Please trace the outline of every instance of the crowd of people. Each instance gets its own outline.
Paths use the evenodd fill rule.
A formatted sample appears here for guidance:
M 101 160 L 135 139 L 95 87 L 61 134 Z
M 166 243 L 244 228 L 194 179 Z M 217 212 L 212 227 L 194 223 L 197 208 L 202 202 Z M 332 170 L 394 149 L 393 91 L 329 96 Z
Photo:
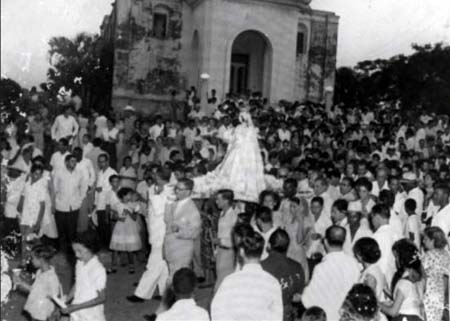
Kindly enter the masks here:
M 152 299 L 162 299 L 156 320 L 362 320 L 440 321 L 449 319 L 450 229 L 450 125 L 447 117 L 424 112 L 414 116 L 394 105 L 378 104 L 369 108 L 281 102 L 273 105 L 256 94 L 243 100 L 228 96 L 220 103 L 214 94 L 208 100 L 210 113 L 202 109 L 192 89 L 183 108 L 173 106 L 169 118 L 163 115 L 141 116 L 131 104 L 118 113 L 93 111 L 78 104 L 63 105 L 57 118 L 49 119 L 40 109 L 29 115 L 27 130 L 20 132 L 12 119 L 1 136 L 2 164 L 7 164 L 8 183 L 3 223 L 6 231 L 21 230 L 23 265 L 30 258 L 38 271 L 33 286 L 16 277 L 16 284 L 30 292 L 25 309 L 34 320 L 48 320 L 55 315 L 55 304 L 48 298 L 62 295 L 52 263 L 53 248 L 75 259 L 75 283 L 72 291 L 65 296 L 68 305 L 60 311 L 79 321 L 105 320 L 104 309 L 107 274 L 117 273 L 121 262 L 125 262 L 128 273 L 135 274 L 136 263 L 148 256 L 146 269 L 128 300 L 137 304 Z M 205 287 L 211 285 L 214 293 L 208 310 L 198 306 L 193 297 L 198 282 Z M 109 261 L 101 263 L 96 253 L 100 250 L 112 253 Z M 29 240 L 40 239 L 40 244 L 30 249 Z

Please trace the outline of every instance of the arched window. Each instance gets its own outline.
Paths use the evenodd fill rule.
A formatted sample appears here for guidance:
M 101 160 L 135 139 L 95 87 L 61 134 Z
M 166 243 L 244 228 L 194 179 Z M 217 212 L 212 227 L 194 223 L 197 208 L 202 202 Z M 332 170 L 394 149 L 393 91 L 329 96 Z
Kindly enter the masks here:
M 305 25 L 301 24 L 299 24 L 298 27 L 297 38 L 296 53 L 297 55 L 306 54 L 307 50 L 307 29 Z
M 162 6 L 158 5 L 154 8 L 153 17 L 153 35 L 155 38 L 164 39 L 168 37 L 169 33 L 169 10 Z

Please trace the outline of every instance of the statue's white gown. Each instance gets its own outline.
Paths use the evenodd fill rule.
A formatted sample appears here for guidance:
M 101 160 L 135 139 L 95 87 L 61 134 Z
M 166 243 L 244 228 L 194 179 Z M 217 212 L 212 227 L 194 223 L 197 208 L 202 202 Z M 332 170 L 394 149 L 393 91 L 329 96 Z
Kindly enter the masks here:
M 254 202 L 258 202 L 259 193 L 266 189 L 266 184 L 264 174 L 264 166 L 263 161 L 258 143 L 257 131 L 248 112 L 242 112 L 239 117 L 241 124 L 235 128 L 233 137 L 229 145 L 225 156 L 221 163 L 211 172 L 203 176 L 194 179 L 194 194 L 198 194 L 206 196 L 220 189 L 230 189 L 234 191 L 235 199 L 240 200 Z

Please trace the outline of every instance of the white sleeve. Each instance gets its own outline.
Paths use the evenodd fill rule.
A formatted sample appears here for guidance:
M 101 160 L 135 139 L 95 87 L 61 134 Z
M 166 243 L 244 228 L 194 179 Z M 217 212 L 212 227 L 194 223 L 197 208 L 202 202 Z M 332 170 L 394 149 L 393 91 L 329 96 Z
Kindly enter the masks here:
M 105 268 L 100 264 L 100 265 L 94 272 L 91 279 L 91 283 L 93 286 L 97 291 L 101 291 L 106 289 L 106 278 L 107 280 L 106 272 Z
M 72 116 L 73 122 L 72 135 L 77 135 L 79 130 L 79 125 L 75 118 L 73 117 Z
M 58 123 L 59 119 L 59 115 L 58 117 L 56 117 L 52 125 L 51 130 L 51 138 L 54 140 L 56 140 L 56 136 L 59 125 Z

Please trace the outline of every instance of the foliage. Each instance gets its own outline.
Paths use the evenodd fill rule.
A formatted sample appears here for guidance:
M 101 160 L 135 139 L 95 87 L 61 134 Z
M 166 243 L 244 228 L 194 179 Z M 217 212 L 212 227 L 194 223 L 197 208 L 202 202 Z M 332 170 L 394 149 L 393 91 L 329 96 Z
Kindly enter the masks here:
M 49 81 L 53 83 L 53 87 L 56 91 L 63 86 L 67 89 L 71 89 L 83 99 L 83 106 L 90 108 L 98 109 L 109 107 L 111 94 L 113 67 L 113 45 L 97 35 L 89 35 L 85 33 L 80 33 L 72 39 L 64 37 L 54 37 L 49 40 L 49 61 L 51 66 L 47 74 Z
M 424 109 L 440 113 L 450 113 L 450 47 L 439 43 L 434 45 L 413 45 L 414 52 L 410 56 L 400 55 L 387 59 L 368 60 L 360 62 L 353 68 L 344 67 L 337 69 L 336 79 L 335 102 L 351 106 L 370 106 L 379 102 L 399 102 L 401 107 L 405 109 Z
M 3 105 L 9 105 L 11 102 L 16 101 L 20 98 L 20 93 L 21 95 L 22 90 L 21 86 L 18 83 L 11 79 L 7 78 L 3 78 L 1 79 L 0 80 L 0 104 Z

